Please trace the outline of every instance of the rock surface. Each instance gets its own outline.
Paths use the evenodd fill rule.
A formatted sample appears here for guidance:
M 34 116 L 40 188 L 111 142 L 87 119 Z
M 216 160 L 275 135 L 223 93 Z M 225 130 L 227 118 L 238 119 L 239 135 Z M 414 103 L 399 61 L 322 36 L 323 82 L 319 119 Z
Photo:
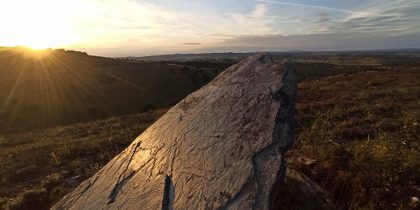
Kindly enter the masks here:
M 84 182 L 55 205 L 52 209 L 269 209 L 273 185 L 284 176 L 285 168 L 283 157 L 285 152 L 293 141 L 294 101 L 296 89 L 296 80 L 292 64 L 288 62 L 281 63 L 273 61 L 269 54 L 259 54 L 246 59 L 224 71 L 210 83 L 187 97 L 176 105 L 138 137 L 134 141 L 130 146 L 112 160 L 92 177 Z

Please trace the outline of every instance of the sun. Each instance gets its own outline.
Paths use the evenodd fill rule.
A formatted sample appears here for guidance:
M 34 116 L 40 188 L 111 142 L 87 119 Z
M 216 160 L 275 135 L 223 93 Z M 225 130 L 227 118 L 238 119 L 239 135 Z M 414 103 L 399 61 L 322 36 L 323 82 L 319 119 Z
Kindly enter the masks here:
M 47 31 L 48 32 L 43 32 L 31 33 L 31 36 L 27 36 L 15 37 L 14 39 L 7 42 L 6 45 L 11 46 L 23 46 L 31 48 L 36 50 L 40 50 L 50 48 L 63 48 L 72 43 L 72 42 L 76 40 L 77 39 L 73 37 L 65 32 L 62 32 L 61 36 L 59 33 L 52 34 Z
M 8 1 L 7 5 L 0 16 L 0 24 L 2 27 L 2 31 L 0 35 L 0 46 L 26 46 L 34 49 L 57 48 L 62 48 L 77 42 L 80 38 L 76 30 L 74 21 L 77 19 L 77 9 L 72 7 L 76 7 L 79 6 L 74 4 L 70 6 L 63 1 L 59 0 L 41 0 L 37 1 L 19 0 L 15 0 L 13 1 Z
M 54 32 L 46 31 L 32 32 L 30 36 L 17 36 L 12 40 L 9 41 L 9 46 L 24 46 L 39 50 L 41 49 L 54 48 L 62 48 L 76 41 L 78 39 L 70 33 L 64 30 Z

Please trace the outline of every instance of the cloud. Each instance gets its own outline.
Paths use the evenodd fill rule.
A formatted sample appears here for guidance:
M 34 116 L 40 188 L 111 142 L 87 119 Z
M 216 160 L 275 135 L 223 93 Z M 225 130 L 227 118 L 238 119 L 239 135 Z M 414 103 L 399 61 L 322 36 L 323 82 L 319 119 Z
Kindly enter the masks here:
M 270 0 L 257 0 L 258 2 L 262 2 L 267 3 L 276 4 L 280 5 L 297 7 L 307 9 L 316 10 L 329 11 L 336 12 L 349 13 L 353 13 L 353 11 L 347 9 L 343 9 L 330 7 L 324 6 L 320 6 L 308 4 L 304 4 L 291 2 L 281 2 Z
M 291 7 L 287 10 L 298 11 L 299 19 L 309 19 L 312 24 L 305 27 L 306 34 L 314 34 L 321 32 L 325 33 L 362 32 L 379 32 L 410 33 L 414 31 L 420 30 L 420 0 L 399 0 L 395 1 L 385 0 L 360 1 L 356 0 L 350 0 L 346 3 L 341 3 L 330 4 L 337 6 L 313 5 L 309 3 L 313 1 L 299 1 L 304 3 L 287 2 L 270 0 L 257 0 L 257 2 L 275 5 L 280 5 L 284 7 Z M 292 33 L 288 35 L 305 34 L 300 31 L 297 33 Z M 347 8 L 342 8 L 344 4 Z
M 292 35 L 288 36 L 278 35 L 250 36 L 239 36 L 232 39 L 226 39 L 224 42 L 217 46 L 209 48 L 202 48 L 196 51 L 199 52 L 203 52 L 207 51 L 218 52 L 229 51 L 229 50 L 245 52 L 256 51 L 277 51 L 300 50 L 356 50 L 379 49 L 411 48 L 420 47 L 420 40 L 417 38 L 420 37 L 420 33 L 415 33 L 393 36 L 384 36 L 380 33 L 362 33 L 335 33 L 321 34 L 299 35 Z
M 258 4 L 254 9 L 250 15 L 248 15 L 252 18 L 255 18 L 256 19 L 264 17 L 267 11 L 267 8 L 265 4 Z
M 324 12 L 322 12 L 317 15 L 318 16 L 315 21 L 314 23 L 316 24 L 320 24 L 320 25 L 330 22 L 330 18 L 328 14 Z
M 338 32 L 342 31 L 353 32 L 383 32 L 385 36 L 392 32 L 394 35 L 404 33 L 411 33 L 420 31 L 420 1 L 416 0 L 411 1 L 405 0 L 399 0 L 401 1 L 396 1 L 384 3 L 378 7 L 365 9 L 365 11 L 360 13 L 357 15 L 350 15 L 342 22 L 330 28 L 330 32 Z
M 189 42 L 191 43 L 183 43 L 181 44 L 188 45 L 201 45 L 201 43 L 193 42 Z
M 382 44 L 389 47 L 395 46 L 384 41 L 399 43 L 403 48 L 410 41 L 415 47 L 418 42 L 411 35 L 420 32 L 420 0 L 375 0 L 367 1 L 359 0 L 337 1 L 327 0 L 323 1 L 301 0 L 214 0 L 210 1 L 198 0 L 193 3 L 186 0 L 180 0 L 169 3 L 163 0 L 75 0 L 71 1 L 57 0 L 57 5 L 66 4 L 52 14 L 65 14 L 71 18 L 61 22 L 64 28 L 71 30 L 81 38 L 68 48 L 85 50 L 92 54 L 107 55 L 119 55 L 123 54 L 142 55 L 188 51 L 225 49 L 230 52 L 236 49 L 248 49 L 252 50 L 265 49 L 345 49 L 358 47 L 367 48 L 378 48 Z M 0 14 L 0 23 L 5 22 L 13 16 Z M 35 4 L 41 7 L 49 5 L 41 3 L 48 0 L 41 0 Z M 8 25 L 17 25 L 15 20 L 10 20 Z M 400 40 L 395 37 L 406 37 L 408 41 Z M 10 34 L 11 39 L 17 36 Z M 11 10 L 10 14 L 16 13 Z M 20 22 L 25 23 L 25 19 Z M 47 2 L 56 2 L 51 0 Z
M 116 44 L 120 47 L 127 46 L 132 46 L 132 40 L 141 38 L 142 42 L 137 42 L 138 48 L 146 49 L 153 44 L 156 48 L 165 47 L 176 47 L 182 40 L 186 43 L 199 43 L 203 45 L 211 45 L 219 41 L 221 37 L 216 34 L 225 34 L 231 36 L 275 33 L 280 31 L 270 25 L 275 17 L 267 17 L 266 15 L 268 8 L 263 4 L 258 4 L 241 13 L 235 12 L 229 12 L 219 13 L 211 11 L 192 11 L 178 10 L 154 4 L 153 1 L 141 1 L 135 2 L 128 0 L 122 0 L 117 4 L 109 0 L 102 1 L 94 0 L 90 0 L 96 2 L 94 7 L 90 13 L 97 14 L 82 22 L 84 32 L 89 30 L 89 39 L 85 42 L 91 42 L 98 39 L 96 46 L 102 45 L 103 42 Z

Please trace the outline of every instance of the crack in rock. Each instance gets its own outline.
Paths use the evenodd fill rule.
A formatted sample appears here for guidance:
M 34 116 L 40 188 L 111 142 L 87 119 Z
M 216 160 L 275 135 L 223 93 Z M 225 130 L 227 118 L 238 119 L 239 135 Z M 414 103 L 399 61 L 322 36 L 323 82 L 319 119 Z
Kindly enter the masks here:
M 129 180 L 134 176 L 135 172 L 136 171 L 130 171 L 128 174 L 124 173 L 125 174 L 121 174 L 112 190 L 111 191 L 108 197 L 108 202 L 107 204 L 109 205 L 115 202 L 116 199 L 120 191 Z
M 110 193 L 108 197 L 108 205 L 109 205 L 115 202 L 117 196 L 120 191 L 129 179 L 131 179 L 133 175 L 134 175 L 136 171 L 132 170 L 128 172 L 129 168 L 129 166 L 138 148 L 140 148 L 141 142 L 139 142 L 135 144 L 133 151 L 127 163 L 127 165 L 123 172 L 120 175 L 116 183 Z
M 173 210 L 174 194 L 175 189 L 173 184 L 172 179 L 170 176 L 166 176 L 165 178 L 163 195 L 162 202 L 162 210 Z

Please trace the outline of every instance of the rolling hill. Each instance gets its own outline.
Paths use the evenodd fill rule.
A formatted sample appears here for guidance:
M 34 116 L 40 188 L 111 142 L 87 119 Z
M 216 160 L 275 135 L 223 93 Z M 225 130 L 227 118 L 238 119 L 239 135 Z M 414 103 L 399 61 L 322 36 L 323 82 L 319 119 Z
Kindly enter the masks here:
M 150 109 L 170 106 L 206 83 L 215 76 L 229 64 L 221 64 L 221 67 L 213 68 L 202 68 L 180 64 L 157 62 L 136 62 L 124 60 L 91 56 L 83 52 L 60 50 L 35 51 L 20 47 L 13 48 L 0 48 L 0 108 L 0 133 L 25 131 L 119 115 L 146 111 Z

